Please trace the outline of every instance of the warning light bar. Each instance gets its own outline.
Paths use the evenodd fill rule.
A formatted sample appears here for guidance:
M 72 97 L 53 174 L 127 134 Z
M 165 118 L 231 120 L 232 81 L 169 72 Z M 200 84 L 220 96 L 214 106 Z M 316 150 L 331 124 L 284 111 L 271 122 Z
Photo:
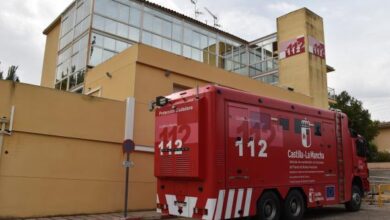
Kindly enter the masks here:
M 160 107 L 162 107 L 166 105 L 167 103 L 168 105 L 169 100 L 168 98 L 161 96 L 157 97 L 156 98 L 156 105 Z

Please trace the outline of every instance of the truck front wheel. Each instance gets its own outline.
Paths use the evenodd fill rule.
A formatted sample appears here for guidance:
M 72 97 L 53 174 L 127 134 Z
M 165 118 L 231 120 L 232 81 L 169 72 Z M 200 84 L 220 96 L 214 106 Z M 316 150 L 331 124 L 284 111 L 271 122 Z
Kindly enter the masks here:
M 257 207 L 257 218 L 260 220 L 279 220 L 281 213 L 281 208 L 279 196 L 274 192 L 272 191 L 265 191 L 258 202 Z
M 288 194 L 284 202 L 284 208 L 283 212 L 284 216 L 284 219 L 291 220 L 298 220 L 302 219 L 305 211 L 305 201 L 301 193 L 297 190 L 293 190 L 288 193 Z
M 348 211 L 350 211 L 354 212 L 360 210 L 361 205 L 362 201 L 362 193 L 360 187 L 356 185 L 353 185 L 352 188 L 352 196 L 351 200 L 345 203 L 345 206 Z

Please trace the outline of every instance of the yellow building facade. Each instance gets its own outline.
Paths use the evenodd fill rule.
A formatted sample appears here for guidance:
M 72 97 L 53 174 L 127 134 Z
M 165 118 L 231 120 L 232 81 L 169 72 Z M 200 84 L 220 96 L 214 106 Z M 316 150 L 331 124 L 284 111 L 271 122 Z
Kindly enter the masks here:
M 44 60 L 41 87 L 5 82 L 0 82 L 0 90 L 5 92 L 0 100 L 0 116 L 6 117 L 4 124 L 7 129 L 10 125 L 13 130 L 11 134 L 2 134 L 0 165 L 0 217 L 23 217 L 113 212 L 122 210 L 123 205 L 124 173 L 121 143 L 126 138 L 134 139 L 137 151 L 132 155 L 135 165 L 130 172 L 129 210 L 154 209 L 156 192 L 153 171 L 154 133 L 154 113 L 149 111 L 149 102 L 162 95 L 167 95 L 173 92 L 208 84 L 216 84 L 246 91 L 257 94 L 328 109 L 327 76 L 327 67 L 325 59 L 319 51 L 323 46 L 324 38 L 322 18 L 307 9 L 303 8 L 276 19 L 277 33 L 272 35 L 277 41 L 271 42 L 272 50 L 265 50 L 262 43 L 272 38 L 267 37 L 246 46 L 255 45 L 268 58 L 253 65 L 248 61 L 248 65 L 240 69 L 228 69 L 231 59 L 218 55 L 220 49 L 230 56 L 235 66 L 234 49 L 228 49 L 227 43 L 214 44 L 201 51 L 203 59 L 185 56 L 186 43 L 182 43 L 182 55 L 140 42 L 134 44 L 94 66 L 90 65 L 100 48 L 105 53 L 106 48 L 97 46 L 94 36 L 110 36 L 102 31 L 88 32 L 74 40 L 90 38 L 88 45 L 80 46 L 77 52 L 71 52 L 70 62 L 83 51 L 87 54 L 86 69 L 76 70 L 80 67 L 68 69 L 62 66 L 68 62 L 62 55 L 67 47 L 59 50 L 63 45 L 64 36 L 63 19 L 65 12 L 44 31 L 47 37 Z M 250 76 L 251 69 L 261 70 L 265 62 L 269 72 L 261 72 L 259 76 Z M 264 82 L 276 73 L 279 81 L 270 83 Z M 165 9 L 152 4 L 147 6 L 166 13 Z M 248 59 L 252 56 L 250 51 L 239 47 L 239 51 L 248 51 Z M 172 12 L 174 16 L 194 22 L 189 19 Z M 76 2 L 72 5 L 76 8 L 85 7 Z M 240 41 L 226 33 L 219 33 Z M 133 1 L 146 6 L 144 1 Z M 199 29 L 203 25 L 196 23 Z M 114 37 L 119 42 L 122 38 Z M 250 75 L 244 74 L 247 69 Z
M 377 146 L 379 151 L 385 151 L 390 152 L 390 123 L 388 122 L 386 123 L 381 123 L 379 126 L 379 132 L 378 136 L 376 136 L 373 142 Z

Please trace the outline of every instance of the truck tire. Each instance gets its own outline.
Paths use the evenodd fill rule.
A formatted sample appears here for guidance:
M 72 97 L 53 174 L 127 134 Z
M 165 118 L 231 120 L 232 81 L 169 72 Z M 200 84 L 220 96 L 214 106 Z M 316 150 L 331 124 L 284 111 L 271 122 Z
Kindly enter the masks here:
M 362 192 L 359 186 L 355 185 L 353 185 L 352 188 L 352 196 L 351 200 L 345 203 L 345 207 L 348 211 L 355 212 L 359 210 L 360 210 L 361 205 L 362 201 Z
M 275 192 L 271 191 L 267 191 L 265 192 L 264 192 L 257 204 L 257 219 L 262 220 L 279 220 L 281 215 L 281 206 L 279 197 Z
M 284 218 L 284 219 L 291 220 L 301 220 L 303 217 L 305 210 L 305 201 L 303 197 L 301 192 L 297 190 L 293 190 L 288 193 L 288 194 L 284 202 L 283 212 Z

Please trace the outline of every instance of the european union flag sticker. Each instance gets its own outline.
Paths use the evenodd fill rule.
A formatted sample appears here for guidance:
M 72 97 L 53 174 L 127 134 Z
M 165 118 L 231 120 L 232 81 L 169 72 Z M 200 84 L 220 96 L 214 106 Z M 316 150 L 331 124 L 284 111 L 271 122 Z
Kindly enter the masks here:
M 335 198 L 335 186 L 333 185 L 329 186 L 326 186 L 326 199 L 329 200 L 334 200 Z

